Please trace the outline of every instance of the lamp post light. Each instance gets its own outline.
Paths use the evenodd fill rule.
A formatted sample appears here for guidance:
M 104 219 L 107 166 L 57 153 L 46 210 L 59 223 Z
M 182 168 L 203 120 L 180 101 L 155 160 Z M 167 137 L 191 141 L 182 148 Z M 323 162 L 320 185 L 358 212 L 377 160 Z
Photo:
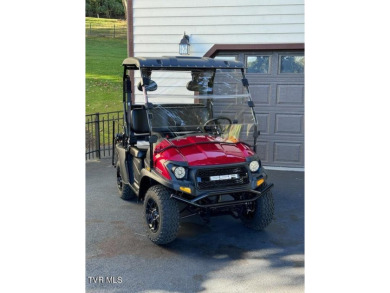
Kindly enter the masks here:
M 190 49 L 189 36 L 185 34 L 185 31 L 183 37 L 181 40 L 179 44 L 179 54 L 182 55 L 189 55 L 190 53 Z

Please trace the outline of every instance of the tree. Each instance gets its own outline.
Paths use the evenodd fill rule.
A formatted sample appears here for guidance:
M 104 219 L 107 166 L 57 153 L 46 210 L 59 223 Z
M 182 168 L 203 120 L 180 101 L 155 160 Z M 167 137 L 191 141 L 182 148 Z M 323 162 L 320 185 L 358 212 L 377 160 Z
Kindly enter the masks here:
M 127 21 L 127 0 L 122 0 L 122 4 L 124 8 L 125 18 Z
M 91 16 L 98 17 L 101 15 L 106 17 L 107 18 L 122 18 L 125 16 L 125 12 L 124 5 L 122 0 L 86 0 L 86 16 Z
M 86 16 L 94 17 L 98 17 L 99 11 L 100 13 L 99 8 L 101 4 L 101 0 L 86 0 Z

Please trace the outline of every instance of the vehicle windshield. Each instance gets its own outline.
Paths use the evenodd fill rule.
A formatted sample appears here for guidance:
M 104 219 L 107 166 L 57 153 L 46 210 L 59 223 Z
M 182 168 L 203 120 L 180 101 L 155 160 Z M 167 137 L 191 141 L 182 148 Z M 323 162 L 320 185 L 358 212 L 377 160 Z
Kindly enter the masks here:
M 141 71 L 142 76 L 155 83 L 153 91 L 138 92 L 143 96 L 136 96 L 139 102 L 141 97 L 145 102 L 153 103 L 153 108 L 148 110 L 149 114 L 149 120 L 152 131 L 163 137 L 169 138 L 186 135 L 199 135 L 206 134 L 214 136 L 222 141 L 231 142 L 244 141 L 252 145 L 255 120 L 248 103 L 251 99 L 249 94 L 241 82 L 243 77 L 241 70 L 231 69 L 219 69 L 215 70 L 183 71 Z

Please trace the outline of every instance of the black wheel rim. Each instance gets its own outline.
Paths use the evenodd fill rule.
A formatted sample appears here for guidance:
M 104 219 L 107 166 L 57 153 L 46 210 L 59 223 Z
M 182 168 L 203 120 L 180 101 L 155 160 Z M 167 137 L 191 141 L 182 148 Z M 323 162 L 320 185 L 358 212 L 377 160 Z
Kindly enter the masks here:
M 158 231 L 159 225 L 160 220 L 159 211 L 157 204 L 153 199 L 149 199 L 147 202 L 146 207 L 146 219 L 149 229 L 154 233 L 156 233 Z
M 122 179 L 120 173 L 120 169 L 121 168 L 117 167 L 117 186 L 120 191 L 122 190 Z

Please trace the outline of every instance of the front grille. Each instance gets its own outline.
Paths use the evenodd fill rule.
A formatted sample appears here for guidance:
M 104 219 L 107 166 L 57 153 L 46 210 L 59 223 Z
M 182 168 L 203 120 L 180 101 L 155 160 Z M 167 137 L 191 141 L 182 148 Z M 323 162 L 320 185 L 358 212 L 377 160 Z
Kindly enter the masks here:
M 218 168 L 208 169 L 199 169 L 196 174 L 197 186 L 198 190 L 212 189 L 231 186 L 243 185 L 249 183 L 248 173 L 247 169 L 243 166 L 237 167 Z M 230 178 L 226 179 L 223 178 L 224 174 L 225 176 L 234 175 Z M 217 177 L 222 176 L 222 179 Z

